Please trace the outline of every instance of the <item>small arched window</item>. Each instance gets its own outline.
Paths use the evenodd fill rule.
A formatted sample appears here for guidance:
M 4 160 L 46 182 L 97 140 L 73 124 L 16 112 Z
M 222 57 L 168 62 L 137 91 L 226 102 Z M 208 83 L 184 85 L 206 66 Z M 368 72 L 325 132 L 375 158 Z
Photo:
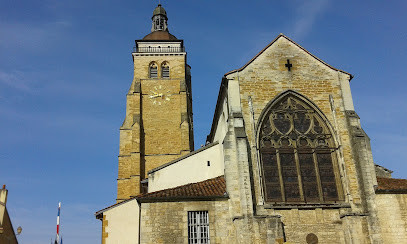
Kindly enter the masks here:
M 163 62 L 161 66 L 161 72 L 162 78 L 170 78 L 170 68 L 167 62 Z
M 341 201 L 339 192 L 341 192 L 337 162 L 335 154 L 336 149 L 333 138 L 332 133 L 320 114 L 308 103 L 293 94 L 287 94 L 269 107 L 261 118 L 261 122 L 259 134 L 259 145 L 261 160 L 264 192 L 266 202 L 283 203 L 320 203 Z
M 158 78 L 158 68 L 157 66 L 154 62 L 150 64 L 149 67 L 149 77 L 152 78 Z

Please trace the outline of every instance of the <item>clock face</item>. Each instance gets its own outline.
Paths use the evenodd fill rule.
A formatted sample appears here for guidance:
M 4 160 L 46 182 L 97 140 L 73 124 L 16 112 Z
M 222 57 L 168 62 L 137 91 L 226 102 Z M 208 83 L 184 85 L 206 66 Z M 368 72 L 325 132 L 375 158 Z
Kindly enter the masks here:
M 152 91 L 150 91 L 149 97 L 152 101 L 153 104 L 157 105 L 161 105 L 167 102 L 168 101 L 170 101 L 171 93 L 170 95 L 170 90 L 165 89 L 163 86 L 159 85 L 160 86 L 155 86 Z

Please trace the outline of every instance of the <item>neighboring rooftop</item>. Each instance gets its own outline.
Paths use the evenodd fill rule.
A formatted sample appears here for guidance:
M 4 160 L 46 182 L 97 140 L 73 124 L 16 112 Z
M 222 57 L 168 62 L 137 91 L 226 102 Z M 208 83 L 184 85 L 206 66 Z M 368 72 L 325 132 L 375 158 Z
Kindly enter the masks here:
M 163 190 L 139 195 L 126 200 L 119 203 L 114 204 L 96 212 L 95 215 L 99 220 L 103 216 L 102 213 L 108 210 L 131 201 L 136 200 L 140 202 L 160 202 L 164 201 L 185 200 L 209 200 L 223 198 L 228 198 L 228 195 L 226 191 L 226 183 L 223 175 L 215 178 L 209 179 L 201 182 L 193 183 Z
M 407 193 L 407 179 L 399 179 L 389 178 L 377 177 L 378 185 L 377 190 L 376 188 L 376 193 Z
M 135 198 L 142 202 L 155 201 L 160 201 L 183 200 L 202 200 L 207 199 L 207 200 L 219 198 L 227 198 L 226 185 L 225 181 L 224 176 L 220 176 L 215 178 L 209 179 L 201 182 L 193 183 L 177 187 L 139 195 Z

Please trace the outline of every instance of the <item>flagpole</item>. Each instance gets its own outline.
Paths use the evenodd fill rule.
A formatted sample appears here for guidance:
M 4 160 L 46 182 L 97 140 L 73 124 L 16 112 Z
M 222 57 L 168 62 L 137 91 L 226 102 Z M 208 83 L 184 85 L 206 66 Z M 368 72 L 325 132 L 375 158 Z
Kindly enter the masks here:
M 59 240 L 59 234 L 60 220 L 60 216 L 61 202 L 59 202 L 58 208 L 57 223 L 57 230 L 55 243 L 58 243 L 56 244 L 60 243 Z

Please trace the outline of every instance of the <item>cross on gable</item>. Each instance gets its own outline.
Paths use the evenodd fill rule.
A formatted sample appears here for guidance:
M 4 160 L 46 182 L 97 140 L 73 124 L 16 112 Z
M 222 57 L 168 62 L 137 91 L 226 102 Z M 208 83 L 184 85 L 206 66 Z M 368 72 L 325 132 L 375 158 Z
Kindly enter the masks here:
M 285 67 L 287 67 L 288 71 L 291 71 L 292 64 L 291 64 L 289 59 L 287 59 L 287 64 L 286 62 Z

